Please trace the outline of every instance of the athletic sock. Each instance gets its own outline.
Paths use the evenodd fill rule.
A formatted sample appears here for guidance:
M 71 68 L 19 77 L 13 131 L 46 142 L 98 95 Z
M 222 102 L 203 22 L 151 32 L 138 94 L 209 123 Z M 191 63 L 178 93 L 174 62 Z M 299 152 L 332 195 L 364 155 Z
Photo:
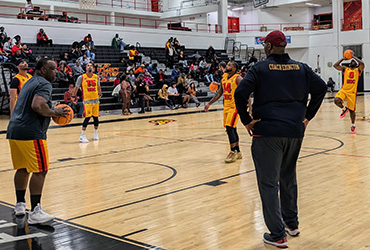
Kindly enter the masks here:
M 345 106 L 341 109 L 344 111 L 348 108 Z
M 352 122 L 352 127 L 356 127 L 354 122 L 353 124 Z
M 81 135 L 84 136 L 85 134 L 85 130 L 82 130 Z
M 25 196 L 26 190 L 16 190 L 16 193 L 17 203 L 20 202 L 25 202 Z
M 236 146 L 235 149 L 237 152 L 240 152 L 240 150 L 239 146 Z
M 96 134 L 98 130 L 99 129 L 95 129 L 94 127 L 94 133 Z
M 39 202 L 40 204 L 41 196 L 42 195 L 31 195 L 31 211 L 33 211 L 35 207 L 36 207 Z

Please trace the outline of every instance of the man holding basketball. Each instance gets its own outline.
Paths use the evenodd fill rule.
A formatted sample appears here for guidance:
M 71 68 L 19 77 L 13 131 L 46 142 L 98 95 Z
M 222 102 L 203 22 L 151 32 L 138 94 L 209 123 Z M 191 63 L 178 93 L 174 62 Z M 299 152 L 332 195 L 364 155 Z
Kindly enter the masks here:
M 344 118 L 347 113 L 350 112 L 351 122 L 352 122 L 351 129 L 351 134 L 356 134 L 356 130 L 355 121 L 356 116 L 355 112 L 356 106 L 356 100 L 358 81 L 361 74 L 365 66 L 363 62 L 358 58 L 354 56 L 353 51 L 351 51 L 352 57 L 349 67 L 341 66 L 341 62 L 345 60 L 351 59 L 351 58 L 346 58 L 344 57 L 334 64 L 334 68 L 338 70 L 343 72 L 344 78 L 343 85 L 334 98 L 334 102 L 338 107 L 342 109 L 341 113 L 340 118 Z M 346 99 L 347 101 L 347 106 L 342 105 Z
M 99 77 L 93 73 L 94 69 L 94 65 L 92 63 L 88 63 L 86 67 L 86 73 L 78 77 L 76 84 L 75 90 L 73 96 L 71 96 L 75 98 L 78 90 L 80 87 L 82 90 L 82 98 L 84 109 L 85 119 L 82 126 L 82 131 L 79 140 L 82 143 L 87 143 L 89 142 L 85 134 L 86 129 L 89 121 L 91 117 L 93 117 L 94 123 L 94 131 L 93 140 L 99 140 L 97 132 L 99 124 L 99 99 L 102 95 Z
M 238 67 L 237 63 L 230 61 L 226 66 L 225 74 L 223 75 L 220 86 L 215 96 L 211 100 L 205 107 L 204 109 L 207 113 L 210 106 L 215 102 L 224 94 L 224 126 L 228 135 L 230 146 L 230 151 L 228 155 L 225 160 L 226 163 L 230 163 L 234 162 L 238 159 L 243 159 L 239 147 L 239 138 L 236 127 L 239 117 L 238 113 L 235 106 L 234 93 L 235 90 L 242 79 L 240 75 L 236 74 Z
M 49 224 L 55 217 L 45 213 L 41 207 L 40 202 L 45 179 L 49 166 L 48 150 L 46 139 L 46 133 L 52 116 L 66 116 L 69 112 L 61 108 L 51 108 L 52 92 L 52 87 L 51 83 L 56 79 L 56 67 L 55 62 L 44 58 L 38 61 L 36 65 L 36 74 L 29 80 L 20 93 L 9 123 L 7 130 L 7 138 L 9 141 L 13 165 L 16 172 L 14 178 L 17 202 L 14 209 L 15 216 L 24 216 L 26 212 L 26 208 L 25 195 L 29 178 L 29 174 L 32 173 L 29 185 L 31 196 L 31 208 L 28 219 L 28 224 Z

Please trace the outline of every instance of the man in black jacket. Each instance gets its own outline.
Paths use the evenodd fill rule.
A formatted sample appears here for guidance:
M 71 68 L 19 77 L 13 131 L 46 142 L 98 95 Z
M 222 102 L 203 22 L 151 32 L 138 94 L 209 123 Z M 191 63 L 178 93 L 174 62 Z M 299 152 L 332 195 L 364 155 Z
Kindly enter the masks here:
M 264 47 L 268 59 L 258 63 L 251 68 L 236 90 L 235 95 L 236 106 L 242 122 L 253 139 L 251 147 L 263 209 L 264 219 L 270 233 L 265 233 L 263 237 L 264 242 L 282 248 L 288 247 L 285 230 L 292 236 L 299 235 L 298 222 L 296 164 L 304 135 L 305 129 L 309 122 L 316 114 L 323 100 L 326 90 L 326 84 L 319 76 L 314 73 L 310 67 L 303 63 L 292 60 L 285 52 L 286 40 L 285 35 L 279 31 L 273 31 L 263 38 L 265 42 Z M 253 119 L 249 114 L 247 109 L 249 97 L 254 91 L 254 100 L 252 111 Z M 311 99 L 307 107 L 308 95 L 311 94 Z

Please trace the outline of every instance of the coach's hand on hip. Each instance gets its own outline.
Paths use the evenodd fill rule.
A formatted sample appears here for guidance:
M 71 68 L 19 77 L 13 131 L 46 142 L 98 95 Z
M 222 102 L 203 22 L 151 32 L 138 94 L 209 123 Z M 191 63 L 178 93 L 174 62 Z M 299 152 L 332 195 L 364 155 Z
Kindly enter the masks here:
M 260 119 L 256 120 L 252 120 L 249 124 L 245 125 L 246 128 L 250 136 L 253 136 L 253 130 L 252 132 L 255 123 L 259 122 L 262 120 Z

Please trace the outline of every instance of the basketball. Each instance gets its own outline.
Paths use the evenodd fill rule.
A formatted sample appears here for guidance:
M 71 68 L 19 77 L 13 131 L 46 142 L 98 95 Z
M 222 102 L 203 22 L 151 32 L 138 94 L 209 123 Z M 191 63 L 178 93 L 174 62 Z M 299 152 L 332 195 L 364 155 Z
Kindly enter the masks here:
M 56 108 L 60 108 L 67 107 L 68 113 L 69 114 L 65 117 L 60 116 L 56 116 L 52 117 L 53 121 L 57 124 L 62 126 L 65 125 L 66 125 L 71 122 L 74 116 L 74 113 L 71 107 L 66 104 L 60 104 L 56 106 Z
M 348 60 L 352 58 L 352 55 L 353 51 L 351 50 L 346 50 L 344 53 L 344 58 L 348 59 Z
M 217 85 L 213 83 L 212 82 L 209 86 L 210 91 L 215 92 L 218 90 L 218 85 Z

